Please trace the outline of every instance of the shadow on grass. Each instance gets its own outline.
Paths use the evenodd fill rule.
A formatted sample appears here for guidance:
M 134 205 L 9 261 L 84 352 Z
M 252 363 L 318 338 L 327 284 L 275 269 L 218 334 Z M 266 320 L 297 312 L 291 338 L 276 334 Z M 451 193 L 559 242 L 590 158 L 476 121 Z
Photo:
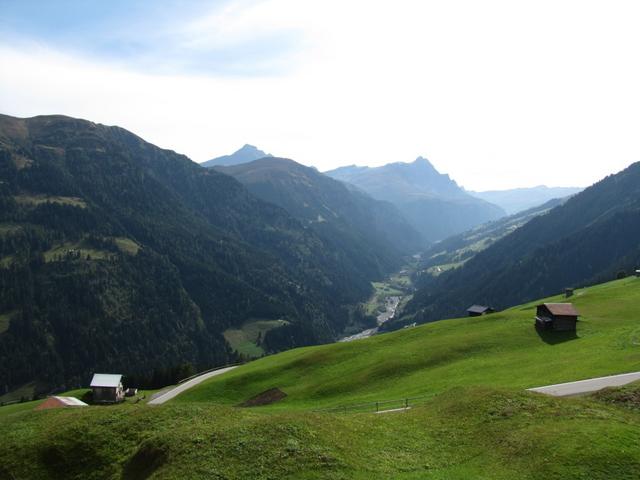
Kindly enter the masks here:
M 167 462 L 168 458 L 167 452 L 162 447 L 151 442 L 147 442 L 142 444 L 134 455 L 129 460 L 124 467 L 122 479 L 140 480 L 144 480 L 150 477 L 161 467 Z
M 577 339 L 578 337 L 575 331 L 556 331 L 552 330 L 542 329 L 536 326 L 535 328 L 536 332 L 543 342 L 552 345 L 563 343 L 572 340 Z

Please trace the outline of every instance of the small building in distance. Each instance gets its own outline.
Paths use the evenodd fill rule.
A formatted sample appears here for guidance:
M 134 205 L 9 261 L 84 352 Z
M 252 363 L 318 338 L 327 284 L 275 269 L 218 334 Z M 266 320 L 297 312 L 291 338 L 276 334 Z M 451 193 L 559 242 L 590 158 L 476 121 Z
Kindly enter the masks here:
M 93 377 L 90 386 L 93 393 L 92 403 L 117 403 L 123 401 L 125 396 L 122 381 L 122 374 L 100 374 L 96 373 Z
M 125 397 L 132 397 L 137 395 L 138 393 L 138 389 L 136 388 L 128 388 L 124 390 Z
M 579 314 L 572 303 L 545 303 L 538 305 L 535 320 L 535 327 L 543 330 L 566 331 L 576 331 L 577 318 Z
M 487 314 L 494 313 L 495 311 L 494 309 L 488 306 L 478 305 L 473 305 L 467 309 L 468 316 L 472 317 L 479 316 Z
M 74 397 L 56 396 L 51 396 L 35 408 L 35 410 L 40 410 L 62 408 L 70 408 L 85 407 L 89 405 Z

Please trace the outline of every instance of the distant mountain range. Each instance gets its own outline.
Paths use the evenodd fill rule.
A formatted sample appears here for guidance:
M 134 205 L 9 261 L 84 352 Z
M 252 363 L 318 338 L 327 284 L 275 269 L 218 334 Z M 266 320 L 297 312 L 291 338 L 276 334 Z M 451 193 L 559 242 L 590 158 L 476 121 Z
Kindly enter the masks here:
M 537 187 L 511 189 L 507 190 L 485 191 L 480 192 L 468 191 L 469 194 L 499 206 L 505 210 L 510 215 L 535 207 L 539 206 L 553 199 L 563 198 L 578 193 L 584 189 L 576 187 L 549 187 L 542 185 Z
M 241 148 L 232 154 L 218 157 L 201 163 L 201 165 L 205 167 L 238 165 L 266 157 L 271 157 L 272 155 L 264 152 L 252 145 L 246 144 Z
M 392 202 L 402 213 L 412 226 L 422 234 L 426 240 L 433 242 L 466 230 L 472 227 L 501 217 L 506 214 L 502 208 L 468 194 L 447 175 L 439 173 L 426 158 L 418 157 L 413 163 L 393 163 L 378 167 L 370 167 L 348 166 L 325 172 L 329 176 L 353 185 L 377 199 Z
M 365 193 L 348 189 L 345 184 L 319 172 L 314 168 L 303 166 L 290 159 L 267 157 L 248 163 L 216 169 L 237 179 L 259 198 L 279 206 L 311 228 L 339 253 L 347 253 L 339 260 L 346 265 L 352 264 L 366 275 L 378 278 L 401 265 L 403 255 L 412 254 L 424 247 L 425 243 L 418 232 L 411 227 L 393 204 L 373 199 Z
M 565 203 L 552 209 L 546 214 L 537 216 L 522 226 L 477 254 L 460 267 L 443 273 L 434 281 L 429 282 L 417 291 L 405 312 L 412 321 L 424 322 L 463 315 L 467 306 L 476 303 L 492 306 L 499 309 L 562 292 L 565 287 L 576 287 L 613 279 L 619 274 L 630 273 L 640 265 L 640 163 L 636 163 L 622 171 L 608 177 L 568 199 Z

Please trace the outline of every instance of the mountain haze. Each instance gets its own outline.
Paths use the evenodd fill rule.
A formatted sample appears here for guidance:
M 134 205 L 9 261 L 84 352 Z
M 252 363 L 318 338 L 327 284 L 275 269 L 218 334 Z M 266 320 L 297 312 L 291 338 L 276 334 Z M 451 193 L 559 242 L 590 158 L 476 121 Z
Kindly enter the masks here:
M 470 195 L 457 185 L 448 175 L 439 173 L 427 159 L 419 156 L 413 163 L 393 163 L 378 167 L 368 167 L 348 166 L 325 172 L 329 176 L 354 185 L 377 199 L 389 201 L 395 204 L 409 222 L 429 241 L 437 241 L 475 226 L 504 216 L 505 212 L 499 207 Z
M 485 191 L 479 192 L 469 191 L 468 193 L 471 195 L 497 205 L 504 209 L 510 215 L 541 205 L 548 201 L 573 195 L 583 190 L 582 188 L 574 187 L 549 187 L 543 185 L 529 188 L 520 188 L 507 190 Z

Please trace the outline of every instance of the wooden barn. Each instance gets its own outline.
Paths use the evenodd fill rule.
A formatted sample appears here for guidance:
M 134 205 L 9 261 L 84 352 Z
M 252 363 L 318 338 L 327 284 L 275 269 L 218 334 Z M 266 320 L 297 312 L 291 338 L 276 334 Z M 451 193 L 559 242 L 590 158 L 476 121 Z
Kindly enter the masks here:
M 35 410 L 40 410 L 62 408 L 70 408 L 85 407 L 89 405 L 74 397 L 55 396 L 51 396 L 35 408 Z
M 538 305 L 535 320 L 535 327 L 543 330 L 566 331 L 576 331 L 577 319 L 579 315 L 572 303 L 545 303 Z
M 118 374 L 100 374 L 96 373 L 93 377 L 90 386 L 93 393 L 93 403 L 116 403 L 124 401 L 125 396 L 122 381 L 122 375 Z
M 488 306 L 478 305 L 473 305 L 467 309 L 468 316 L 472 317 L 479 316 L 487 314 L 494 313 L 494 309 Z

